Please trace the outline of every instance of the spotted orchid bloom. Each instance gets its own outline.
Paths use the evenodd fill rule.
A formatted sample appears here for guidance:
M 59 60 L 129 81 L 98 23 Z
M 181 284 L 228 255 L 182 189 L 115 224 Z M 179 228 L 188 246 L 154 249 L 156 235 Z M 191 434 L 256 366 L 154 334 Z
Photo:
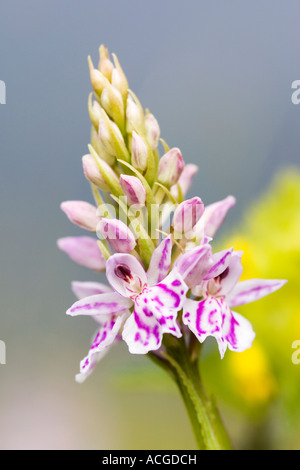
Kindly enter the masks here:
M 179 338 L 182 334 L 176 320 L 177 312 L 182 309 L 188 288 L 179 272 L 175 268 L 168 274 L 171 262 L 172 241 L 170 235 L 154 250 L 147 274 L 139 261 L 131 254 L 116 253 L 109 258 L 106 264 L 106 276 L 113 290 L 104 290 L 102 285 L 80 284 L 72 285 L 79 299 L 67 312 L 68 316 L 91 315 L 101 326 L 94 339 L 89 354 L 81 363 L 81 372 L 77 380 L 81 380 L 88 376 L 98 361 L 102 358 L 108 347 L 112 346 L 122 329 L 122 338 L 127 344 L 131 353 L 136 354 L 145 354 L 161 347 L 163 334 L 169 333 Z
M 249 321 L 239 314 L 231 310 L 231 308 L 255 301 L 275 291 L 287 282 L 283 280 L 276 280 L 254 279 L 238 282 L 243 270 L 241 263 L 242 252 L 231 249 L 219 252 L 213 255 L 213 263 L 207 275 L 200 284 L 196 285 L 192 290 L 193 295 L 201 300 L 186 299 L 183 310 L 183 323 L 188 326 L 201 343 L 209 336 L 213 336 L 217 341 L 221 357 L 223 358 L 227 347 L 233 351 L 241 352 L 251 347 L 255 334 Z

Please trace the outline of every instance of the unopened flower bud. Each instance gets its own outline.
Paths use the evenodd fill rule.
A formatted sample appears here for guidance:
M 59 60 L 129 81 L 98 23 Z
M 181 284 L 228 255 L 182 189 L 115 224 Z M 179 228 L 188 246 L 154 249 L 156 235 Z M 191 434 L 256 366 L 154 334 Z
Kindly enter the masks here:
M 97 186 L 100 190 L 106 191 L 110 191 L 110 187 L 107 183 L 103 177 L 101 172 L 96 162 L 94 157 L 90 154 L 89 154 L 82 156 L 83 169 L 85 177 L 92 183 Z
M 65 213 L 71 222 L 79 226 L 80 227 L 93 232 L 96 232 L 96 228 L 99 221 L 99 217 L 97 215 L 97 208 L 91 204 L 87 202 L 83 201 L 66 201 L 61 204 L 61 208 Z
M 149 143 L 153 151 L 157 148 L 159 142 L 160 134 L 160 130 L 159 125 L 156 119 L 153 114 L 149 113 L 145 115 L 145 122 L 146 136 Z
M 112 85 L 120 92 L 124 100 L 125 99 L 126 99 L 128 92 L 128 82 L 126 77 L 116 55 L 112 54 L 114 60 L 115 66 L 115 67 L 112 72 L 111 81 Z
M 102 108 L 101 107 L 97 101 L 92 101 L 92 92 L 89 96 L 88 101 L 88 108 L 91 121 L 96 130 L 100 129 L 99 128 L 99 124 L 101 117 L 102 112 Z
M 135 248 L 136 244 L 135 238 L 133 234 L 127 226 L 121 221 L 117 219 L 110 219 L 102 218 L 97 227 L 97 234 L 99 238 L 103 237 L 109 242 L 112 247 L 116 252 L 127 253 L 131 252 Z
M 122 195 L 122 189 L 119 182 L 119 179 L 114 171 L 97 153 L 94 148 L 90 145 L 88 145 L 89 150 L 96 163 L 103 178 L 105 182 L 109 187 L 110 192 L 116 196 L 118 196 Z
M 171 188 L 171 193 L 174 197 L 178 197 L 178 189 L 177 184 L 178 186 L 179 184 L 182 195 L 185 196 L 190 188 L 192 183 L 192 181 L 195 175 L 198 171 L 198 166 L 193 164 L 186 164 L 184 168 L 177 183 Z
M 66 252 L 71 259 L 78 264 L 101 273 L 103 270 L 104 272 L 106 263 L 104 258 L 99 249 L 96 239 L 90 237 L 80 236 L 78 237 L 68 237 L 60 238 L 57 242 L 58 248 L 65 252 Z
M 141 181 L 135 176 L 121 175 L 120 178 L 120 183 L 124 194 L 127 198 L 127 202 L 129 206 L 134 205 L 137 207 L 142 207 L 145 205 L 146 195 L 146 191 Z
M 175 232 L 181 233 L 182 234 L 190 232 L 198 221 L 202 215 L 204 211 L 204 205 L 202 201 L 199 197 L 194 197 L 194 198 L 184 201 L 175 209 L 174 215 L 172 224 L 174 228 Z
M 103 90 L 101 96 L 101 104 L 107 113 L 115 122 L 122 131 L 124 128 L 124 105 L 121 93 L 114 87 L 109 83 L 108 83 Z
M 128 133 L 132 133 L 133 131 L 137 131 L 143 134 L 145 130 L 144 119 L 144 115 L 143 111 L 135 102 L 132 98 L 131 96 L 128 96 L 127 102 L 126 113 L 126 129 Z
M 144 138 L 136 133 L 134 130 L 132 133 L 132 165 L 137 169 L 141 171 L 145 171 L 147 167 L 148 162 L 149 150 Z
M 112 121 L 109 118 L 104 110 L 100 108 L 101 110 L 100 114 L 99 127 L 99 137 L 107 152 L 117 158 L 130 162 L 130 157 L 127 149 L 121 132 L 117 125 Z
M 99 49 L 100 58 L 99 67 L 100 72 L 110 81 L 111 81 L 111 77 L 114 66 L 109 57 L 108 49 L 103 45 L 101 45 Z
M 96 94 L 100 96 L 105 86 L 109 83 L 107 79 L 103 74 L 103 73 L 96 69 L 95 69 L 92 61 L 90 56 L 88 56 L 88 62 L 90 73 L 90 77 L 92 86 Z
M 161 157 L 159 164 L 158 175 L 158 182 L 168 187 L 172 186 L 172 185 L 176 184 L 184 168 L 184 161 L 181 152 L 178 148 L 173 148 Z
M 91 144 L 96 151 L 99 156 L 104 160 L 112 167 L 115 162 L 115 156 L 111 155 L 106 149 L 101 140 L 99 134 L 96 129 L 92 125 L 91 136 Z

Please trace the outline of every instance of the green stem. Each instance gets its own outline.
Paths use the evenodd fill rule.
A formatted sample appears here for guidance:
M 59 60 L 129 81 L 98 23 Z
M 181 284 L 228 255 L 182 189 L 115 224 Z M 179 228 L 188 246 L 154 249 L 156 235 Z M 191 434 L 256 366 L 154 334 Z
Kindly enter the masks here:
M 204 390 L 200 377 L 198 366 L 198 362 L 192 359 L 183 338 L 178 339 L 165 334 L 164 345 L 167 351 L 163 354 L 163 359 L 156 362 L 169 372 L 178 387 L 186 408 L 193 430 L 197 444 L 199 449 L 212 450 L 228 450 L 232 448 L 227 434 L 214 401 L 207 396 Z

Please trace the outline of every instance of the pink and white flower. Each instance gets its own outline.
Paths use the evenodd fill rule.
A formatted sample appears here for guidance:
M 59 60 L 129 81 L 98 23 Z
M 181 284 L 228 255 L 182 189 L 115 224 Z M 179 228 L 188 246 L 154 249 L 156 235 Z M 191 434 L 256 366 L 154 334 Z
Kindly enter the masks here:
M 58 248 L 67 253 L 72 260 L 78 264 L 98 272 L 101 272 L 105 270 L 105 264 L 106 262 L 100 250 L 98 245 L 97 240 L 91 237 L 83 236 L 79 236 L 75 237 L 64 237 L 57 240 L 57 244 Z
M 223 358 L 227 347 L 233 351 L 241 352 L 251 347 L 255 334 L 249 321 L 239 314 L 231 311 L 231 307 L 242 305 L 259 299 L 277 290 L 285 284 L 286 280 L 274 280 L 254 279 L 238 282 L 242 273 L 241 257 L 242 252 L 234 252 L 232 248 L 213 255 L 213 263 L 203 281 L 197 285 L 195 283 L 191 293 L 202 300 L 187 299 L 183 308 L 183 323 L 188 326 L 201 343 L 209 336 L 216 337 L 221 357 Z
M 83 315 L 89 315 L 102 325 L 94 340 L 88 356 L 81 362 L 81 378 L 92 369 L 101 358 L 108 347 L 112 345 L 121 331 L 123 340 L 127 343 L 130 352 L 134 354 L 143 354 L 159 349 L 162 343 L 163 334 L 168 333 L 178 337 L 183 336 L 176 321 L 178 311 L 182 310 L 188 288 L 179 272 L 175 268 L 168 274 L 171 263 L 172 240 L 170 236 L 162 241 L 154 251 L 147 274 L 139 261 L 132 255 L 125 253 L 116 253 L 109 258 L 106 263 L 106 276 L 113 290 L 112 292 L 93 293 L 92 286 L 88 285 L 89 295 L 75 302 L 67 312 L 70 316 Z M 85 292 L 77 286 L 75 292 L 81 296 Z
M 95 321 L 100 325 L 93 338 L 91 346 L 87 356 L 80 362 L 80 373 L 76 375 L 76 381 L 82 383 L 93 371 L 98 362 L 102 359 L 110 348 L 118 339 L 119 330 L 123 321 L 131 312 L 124 310 L 124 312 L 117 315 L 104 315 L 94 316 Z M 87 297 L 104 294 L 111 295 L 113 292 L 111 288 L 101 283 L 95 282 L 86 282 L 72 281 L 72 289 L 74 293 L 79 300 Z

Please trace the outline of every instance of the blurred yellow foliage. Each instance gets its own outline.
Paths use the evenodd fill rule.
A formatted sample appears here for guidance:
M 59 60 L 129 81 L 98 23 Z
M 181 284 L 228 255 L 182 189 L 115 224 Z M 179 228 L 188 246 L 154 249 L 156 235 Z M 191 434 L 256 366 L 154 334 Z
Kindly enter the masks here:
M 293 341 L 300 339 L 300 187 L 300 168 L 282 169 L 275 177 L 268 190 L 247 210 L 243 220 L 225 240 L 225 246 L 234 246 L 234 250 L 244 250 L 242 261 L 244 271 L 241 279 L 258 278 L 288 279 L 288 283 L 280 290 L 256 302 L 235 309 L 250 320 L 257 335 L 252 348 L 242 353 L 227 352 L 223 361 L 218 360 L 216 346 L 211 343 L 204 350 L 202 371 L 209 386 L 217 395 L 232 406 L 247 413 L 251 417 L 262 420 L 272 408 L 273 418 L 285 423 L 283 439 L 289 439 L 289 432 L 293 433 L 293 440 L 300 416 L 300 367 L 292 363 L 291 357 L 293 352 L 292 345 Z M 220 244 L 224 249 L 224 238 Z

